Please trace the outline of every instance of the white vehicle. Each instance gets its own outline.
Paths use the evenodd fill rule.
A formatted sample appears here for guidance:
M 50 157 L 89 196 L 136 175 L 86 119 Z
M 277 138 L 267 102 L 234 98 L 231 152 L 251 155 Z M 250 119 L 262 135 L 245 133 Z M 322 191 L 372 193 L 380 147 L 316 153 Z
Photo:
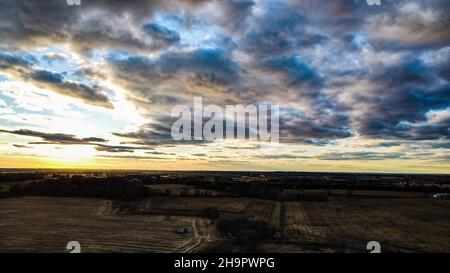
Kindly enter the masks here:
M 450 199 L 450 194 L 444 193 L 437 193 L 433 195 L 433 199 Z

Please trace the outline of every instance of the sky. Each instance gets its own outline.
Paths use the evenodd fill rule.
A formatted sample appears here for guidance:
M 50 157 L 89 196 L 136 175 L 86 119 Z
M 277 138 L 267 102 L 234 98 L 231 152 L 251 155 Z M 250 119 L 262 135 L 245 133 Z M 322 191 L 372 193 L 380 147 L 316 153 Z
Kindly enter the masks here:
M 200 0 L 130 1 L 82 0 L 80 6 L 70 6 L 63 0 L 34 1 L 28 0 L 0 0 L 0 168 L 61 168 L 183 170 L 222 170 L 450 173 L 450 2 L 443 0 L 382 0 L 380 6 L 369 6 L 365 0 Z M 169 115 L 175 105 L 192 105 L 195 97 L 202 97 L 204 105 L 280 105 L 280 144 L 240 139 L 229 139 L 209 141 L 175 141 L 171 135 L 171 127 L 175 119 Z

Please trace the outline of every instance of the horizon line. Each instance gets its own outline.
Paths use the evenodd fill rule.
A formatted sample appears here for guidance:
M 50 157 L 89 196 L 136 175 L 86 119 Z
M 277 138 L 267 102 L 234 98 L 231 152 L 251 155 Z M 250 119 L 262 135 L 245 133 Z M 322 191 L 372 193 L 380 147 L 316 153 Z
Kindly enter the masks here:
M 327 171 L 287 171 L 265 170 L 264 171 L 258 170 L 238 170 L 234 171 L 224 170 L 173 170 L 133 169 L 112 169 L 104 168 L 100 169 L 80 168 L 45 168 L 41 167 L 31 168 L 4 168 L 0 167 L 0 172 L 8 170 L 33 170 L 42 171 L 49 170 L 85 171 L 96 172 L 107 171 L 130 172 L 150 172 L 171 173 L 169 172 L 187 173 L 202 172 L 206 173 L 210 172 L 223 173 L 308 173 L 315 174 L 313 173 L 336 174 L 367 174 L 390 175 L 427 175 L 446 176 L 450 176 L 450 173 L 437 173 L 415 172 L 384 172 L 362 171 L 333 171 L 335 172 Z

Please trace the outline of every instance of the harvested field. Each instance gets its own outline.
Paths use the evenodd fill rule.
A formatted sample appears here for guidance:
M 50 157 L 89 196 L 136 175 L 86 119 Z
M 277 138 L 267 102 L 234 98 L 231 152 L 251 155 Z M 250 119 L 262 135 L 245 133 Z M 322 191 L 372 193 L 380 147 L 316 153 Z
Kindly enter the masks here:
M 278 243 L 273 242 L 269 243 L 264 243 L 261 248 L 266 252 L 271 253 L 333 253 L 337 250 L 322 244 L 304 242 L 298 243 L 286 242 Z
M 422 252 L 450 252 L 450 202 L 426 199 L 367 199 L 345 198 L 333 198 L 328 202 L 324 203 L 304 202 L 286 203 L 286 235 L 294 241 L 314 242 L 357 251 L 364 251 L 367 242 L 374 240 L 380 242 L 384 250 L 389 251 Z
M 225 195 L 221 192 L 207 189 L 202 189 L 187 185 L 179 184 L 156 184 L 154 185 L 146 185 L 147 188 L 164 192 L 171 196 L 195 196 L 199 197 L 202 196 L 217 197 Z
M 130 215 L 118 215 L 111 201 L 98 199 L 41 197 L 18 198 L 0 199 L 0 252 L 66 252 L 66 244 L 70 241 L 78 241 L 81 245 L 81 252 L 191 252 L 203 246 L 210 239 L 211 227 L 204 219 L 189 217 L 172 216 Z M 188 234 L 176 234 L 175 229 L 180 226 L 185 226 L 189 228 Z
M 254 202 L 254 199 L 246 198 L 224 198 L 220 197 L 216 198 L 207 198 L 185 197 L 153 197 L 145 200 L 142 206 L 144 211 L 152 210 L 171 211 L 178 211 L 195 212 L 199 211 L 208 207 L 214 207 L 222 212 L 229 213 L 241 213 L 249 206 Z
M 210 207 L 217 208 L 223 215 L 246 216 L 265 221 L 271 223 L 278 228 L 280 220 L 280 203 L 273 201 L 249 198 L 224 198 L 220 197 L 216 198 L 179 197 L 153 197 L 145 200 L 139 205 L 141 212 L 164 214 L 194 215 L 204 209 Z
M 357 198 L 367 198 L 388 199 L 392 199 L 415 198 L 425 198 L 424 194 L 423 193 L 413 192 L 405 192 L 387 191 L 365 190 L 353 190 L 351 196 Z M 338 195 L 347 195 L 347 190 L 337 189 L 333 189 L 331 194 Z
M 450 201 L 419 198 L 386 198 L 380 199 L 355 197 L 349 198 L 342 195 L 335 195 L 327 202 L 282 202 L 249 198 L 235 198 L 155 197 L 139 200 L 132 209 L 125 204 L 99 199 L 42 197 L 31 197 L 0 199 L 0 252 L 66 252 L 65 247 L 68 241 L 80 241 L 83 252 L 195 252 L 202 249 L 211 242 L 224 241 L 231 242 L 230 238 L 222 238 L 207 220 L 194 216 L 207 207 L 216 207 L 223 216 L 246 216 L 266 221 L 274 225 L 277 230 L 278 237 L 261 243 L 262 251 L 273 252 L 366 252 L 366 243 L 373 240 L 381 242 L 383 252 L 399 251 L 404 252 L 450 252 Z M 190 228 L 186 235 L 175 234 L 175 228 L 182 226 Z
M 277 228 L 279 226 L 280 208 L 280 203 L 276 202 L 260 200 L 257 200 L 248 205 L 244 212 L 244 215 L 257 219 L 265 221 L 272 224 Z
M 317 228 L 313 229 L 312 227 L 310 218 L 305 210 L 305 205 L 301 202 L 285 203 L 286 213 L 285 218 L 286 226 L 285 231 L 285 235 L 296 238 L 299 237 L 322 237 L 319 231 Z

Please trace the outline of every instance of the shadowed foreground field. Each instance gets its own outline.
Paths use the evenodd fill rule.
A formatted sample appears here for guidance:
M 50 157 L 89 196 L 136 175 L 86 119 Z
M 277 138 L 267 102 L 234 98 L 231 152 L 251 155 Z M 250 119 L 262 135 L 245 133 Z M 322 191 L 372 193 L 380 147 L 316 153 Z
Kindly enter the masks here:
M 142 210 L 153 213 L 192 213 L 210 206 L 217 207 L 222 214 L 234 216 L 244 216 L 264 220 L 274 226 L 279 234 L 279 239 L 264 243 L 259 251 L 276 252 L 367 252 L 366 247 L 367 242 L 374 240 L 380 242 L 384 252 L 450 252 L 450 201 L 418 198 L 408 193 L 398 194 L 393 198 L 388 195 L 381 199 L 335 196 L 330 198 L 329 202 L 281 202 L 248 198 L 214 198 L 208 199 L 200 198 L 164 197 L 149 198 L 143 202 Z M 231 239 L 224 236 L 221 242 L 212 243 L 219 245 Z
M 365 249 L 366 243 L 373 240 L 380 242 L 383 247 L 384 251 L 405 252 L 450 252 L 450 202 L 426 199 L 373 199 L 338 198 L 322 204 L 309 202 L 286 203 L 286 221 L 285 232 L 287 236 L 298 242 L 304 241 L 314 243 L 318 246 L 328 246 L 340 247 L 356 251 Z
M 75 171 L 10 170 L 0 173 L 0 246 L 0 252 L 67 252 L 66 246 L 69 241 L 79 241 L 83 252 L 251 252 L 369 252 L 366 248 L 368 241 L 379 241 L 382 252 L 450 252 L 450 176 L 438 175 L 309 173 L 249 173 L 181 172 L 165 173 L 137 171 L 133 172 L 119 171 L 103 172 Z M 175 231 L 182 227 L 187 227 L 189 232 L 180 234 Z
M 277 234 L 274 239 L 261 241 L 257 252 L 366 252 L 366 243 L 373 240 L 381 242 L 383 252 L 450 252 L 450 201 L 416 198 L 405 194 L 404 198 L 365 199 L 334 196 L 327 202 L 282 202 L 249 198 L 154 197 L 131 202 L 135 210 L 131 212 L 109 200 L 99 199 L 55 197 L 28 197 L 0 199 L 0 252 L 66 252 L 65 247 L 68 241 L 80 241 L 83 252 L 154 252 L 239 251 L 232 237 L 225 234 L 220 235 L 208 220 L 198 217 L 191 216 L 208 207 L 214 207 L 223 215 L 229 217 L 249 217 L 270 223 L 275 229 Z M 175 233 L 175 229 L 181 226 L 189 227 L 189 233 L 180 235 Z
M 69 241 L 77 241 L 81 244 L 82 252 L 189 252 L 202 245 L 208 238 L 208 231 L 205 227 L 204 219 L 180 216 L 147 216 L 122 214 L 119 209 L 113 208 L 112 202 L 107 200 L 80 198 L 28 197 L 18 198 L 0 199 L 0 252 L 66 252 L 66 246 Z M 180 226 L 188 227 L 190 232 L 186 234 L 176 234 L 175 229 Z

